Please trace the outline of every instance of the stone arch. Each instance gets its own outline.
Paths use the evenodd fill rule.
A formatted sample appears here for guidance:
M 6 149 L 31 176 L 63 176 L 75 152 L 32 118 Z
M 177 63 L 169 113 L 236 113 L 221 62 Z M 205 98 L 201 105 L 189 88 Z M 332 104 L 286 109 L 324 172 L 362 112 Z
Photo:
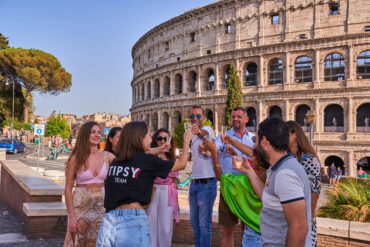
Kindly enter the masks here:
M 145 117 L 145 120 L 144 120 L 149 127 L 150 125 L 150 116 L 148 112 Z
M 181 123 L 182 119 L 182 115 L 180 111 L 176 111 L 173 113 L 172 122 L 172 128 L 175 129 L 178 124 Z
M 141 99 L 142 101 L 145 100 L 145 87 L 143 83 L 141 86 Z
M 150 79 L 147 83 L 147 90 L 146 88 L 147 92 L 147 99 L 151 99 L 151 83 Z
M 171 82 L 170 79 L 167 75 L 164 79 L 164 86 L 163 95 L 166 96 L 170 96 L 171 88 L 171 84 L 170 86 Z
M 295 121 L 299 123 L 304 131 L 309 131 L 309 124 L 307 122 L 306 115 L 310 108 L 309 106 L 305 104 L 302 104 L 298 106 L 295 111 Z
M 227 89 L 228 87 L 228 76 L 231 64 L 228 64 L 224 66 L 223 69 L 222 87 L 223 89 Z
M 170 121 L 169 115 L 166 111 L 165 113 L 164 111 L 162 119 L 162 124 L 163 128 L 167 128 L 165 129 L 169 130 L 169 119 Z
M 274 58 L 270 60 L 268 64 L 268 85 L 270 85 L 283 84 L 284 80 L 284 62 L 282 59 L 278 58 Z
M 213 127 L 214 125 L 214 114 L 212 110 L 208 108 L 207 107 L 204 111 L 205 113 L 205 117 L 212 122 Z
M 275 105 L 273 106 L 269 109 L 269 117 L 278 117 L 282 119 L 283 119 L 283 114 L 282 110 L 279 106 Z
M 313 80 L 313 61 L 311 57 L 307 56 L 304 55 L 297 58 L 294 63 L 295 75 L 295 82 L 297 83 L 308 82 L 312 82 Z
M 370 103 L 364 103 L 357 108 L 356 115 L 356 131 L 359 132 L 365 132 L 369 133 L 370 131 Z
M 357 168 L 358 170 L 361 166 L 363 170 L 369 175 L 370 175 L 370 156 L 364 156 L 366 157 L 362 157 L 357 163 Z
M 337 104 L 329 104 L 324 110 L 324 132 L 343 132 L 344 130 L 344 115 L 342 106 L 341 106 Z
M 176 74 L 174 78 L 175 82 L 175 94 L 182 94 L 183 90 L 183 78 L 181 74 L 179 73 L 177 74 Z
M 155 79 L 154 82 L 154 98 L 159 98 L 160 96 L 160 83 L 159 79 Z
M 370 50 L 366 50 L 368 51 L 363 51 L 358 55 L 357 60 L 357 78 L 360 79 L 370 79 Z
M 206 70 L 206 77 L 204 86 L 205 90 L 214 90 L 215 88 L 216 79 L 214 70 L 211 68 L 210 68 Z
M 338 156 L 335 155 L 331 155 L 327 157 L 324 162 L 325 166 L 328 167 L 333 163 L 334 163 L 336 167 L 341 167 L 341 170 L 344 172 L 341 174 L 345 174 L 346 173 L 345 168 L 345 164 L 342 158 Z
M 324 64 L 324 80 L 327 81 L 340 81 L 345 80 L 345 69 L 346 65 L 345 63 L 345 59 L 343 55 L 337 52 L 334 52 L 329 54 L 325 57 Z
M 197 83 L 198 77 L 197 73 L 194 71 L 190 71 L 188 75 L 188 91 L 191 92 L 196 92 Z
M 257 126 L 257 113 L 255 108 L 253 107 L 249 107 L 246 109 L 249 120 L 247 124 L 246 125 L 247 130 L 251 132 L 256 132 Z
M 158 120 L 158 113 L 154 113 L 151 118 L 151 127 L 152 131 L 154 131 L 158 130 L 159 126 L 158 123 L 159 125 Z
M 254 86 L 258 85 L 258 66 L 255 62 L 251 61 L 245 63 L 243 71 L 244 83 L 245 86 Z

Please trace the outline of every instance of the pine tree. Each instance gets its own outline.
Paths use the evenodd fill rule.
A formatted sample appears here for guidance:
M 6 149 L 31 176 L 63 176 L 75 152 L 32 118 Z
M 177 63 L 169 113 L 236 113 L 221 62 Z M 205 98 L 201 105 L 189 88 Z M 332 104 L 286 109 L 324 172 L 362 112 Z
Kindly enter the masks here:
M 227 92 L 227 97 L 225 115 L 225 122 L 227 126 L 231 127 L 231 112 L 233 108 L 237 107 L 241 107 L 243 104 L 243 97 L 240 78 L 239 77 L 236 69 L 233 65 L 229 65 L 228 72 L 228 77 L 227 81 L 228 85 Z

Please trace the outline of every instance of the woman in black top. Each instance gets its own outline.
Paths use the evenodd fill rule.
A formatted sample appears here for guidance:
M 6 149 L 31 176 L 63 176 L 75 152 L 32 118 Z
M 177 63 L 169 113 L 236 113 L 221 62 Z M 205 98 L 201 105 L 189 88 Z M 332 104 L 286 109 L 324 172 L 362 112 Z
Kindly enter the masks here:
M 184 135 L 184 146 L 182 154 L 176 162 L 168 160 L 163 160 L 155 155 L 144 153 L 150 150 L 151 138 L 151 134 L 145 122 L 141 121 L 135 121 L 126 124 L 122 129 L 120 138 L 117 147 L 117 157 L 110 165 L 105 185 L 105 200 L 104 204 L 106 212 L 101 225 L 97 242 L 97 247 L 120 246 L 126 246 L 151 247 L 151 242 L 147 218 L 144 208 L 145 209 L 150 202 L 155 177 L 166 178 L 170 172 L 185 169 L 187 162 L 190 142 L 193 136 L 190 131 L 186 131 Z

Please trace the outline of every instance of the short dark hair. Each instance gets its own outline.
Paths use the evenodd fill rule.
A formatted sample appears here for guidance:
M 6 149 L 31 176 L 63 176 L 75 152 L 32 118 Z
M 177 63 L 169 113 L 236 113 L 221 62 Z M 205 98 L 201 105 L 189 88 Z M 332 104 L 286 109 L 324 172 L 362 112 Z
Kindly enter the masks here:
M 203 116 L 204 114 L 204 110 L 201 106 L 195 105 L 191 107 L 189 111 L 189 112 L 194 109 L 201 109 L 202 111 Z
M 264 120 L 264 121 L 260 123 L 258 129 L 258 134 L 259 140 L 260 142 L 263 136 L 270 142 L 270 143 L 273 148 L 277 151 L 288 151 L 289 141 L 289 129 L 287 124 L 280 118 L 275 117 L 271 117 Z
M 239 106 L 240 107 L 236 107 L 231 110 L 234 111 L 241 111 L 246 114 L 247 114 L 246 108 L 245 110 L 244 108 Z
M 114 150 L 113 149 L 113 144 L 111 142 L 109 137 L 114 138 L 114 137 L 116 134 L 118 132 L 122 130 L 122 127 L 113 127 L 110 131 L 107 137 L 105 148 L 105 151 L 111 152 L 111 153 L 115 154 Z

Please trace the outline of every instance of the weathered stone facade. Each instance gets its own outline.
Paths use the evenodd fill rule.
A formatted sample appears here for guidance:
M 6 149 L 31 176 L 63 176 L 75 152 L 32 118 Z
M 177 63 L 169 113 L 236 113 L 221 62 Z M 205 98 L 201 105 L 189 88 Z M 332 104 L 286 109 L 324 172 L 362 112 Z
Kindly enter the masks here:
M 166 127 L 172 130 L 180 120 L 188 115 L 189 108 L 193 105 L 202 105 L 218 131 L 224 123 L 224 112 L 227 92 L 225 82 L 225 74 L 229 64 L 234 65 L 237 69 L 243 85 L 244 102 L 251 120 L 247 127 L 253 132 L 260 121 L 271 115 L 280 115 L 286 120 L 297 120 L 308 130 L 305 118 L 306 110 L 313 110 L 316 115 L 313 141 L 322 162 L 327 164 L 334 162 L 344 166 L 346 175 L 355 176 L 359 160 L 363 164 L 370 162 L 370 131 L 369 124 L 370 108 L 370 0 L 347 1 L 341 0 L 221 0 L 206 6 L 190 10 L 152 29 L 137 41 L 132 50 L 134 76 L 131 84 L 133 99 L 131 114 L 133 120 L 146 120 L 152 128 Z

